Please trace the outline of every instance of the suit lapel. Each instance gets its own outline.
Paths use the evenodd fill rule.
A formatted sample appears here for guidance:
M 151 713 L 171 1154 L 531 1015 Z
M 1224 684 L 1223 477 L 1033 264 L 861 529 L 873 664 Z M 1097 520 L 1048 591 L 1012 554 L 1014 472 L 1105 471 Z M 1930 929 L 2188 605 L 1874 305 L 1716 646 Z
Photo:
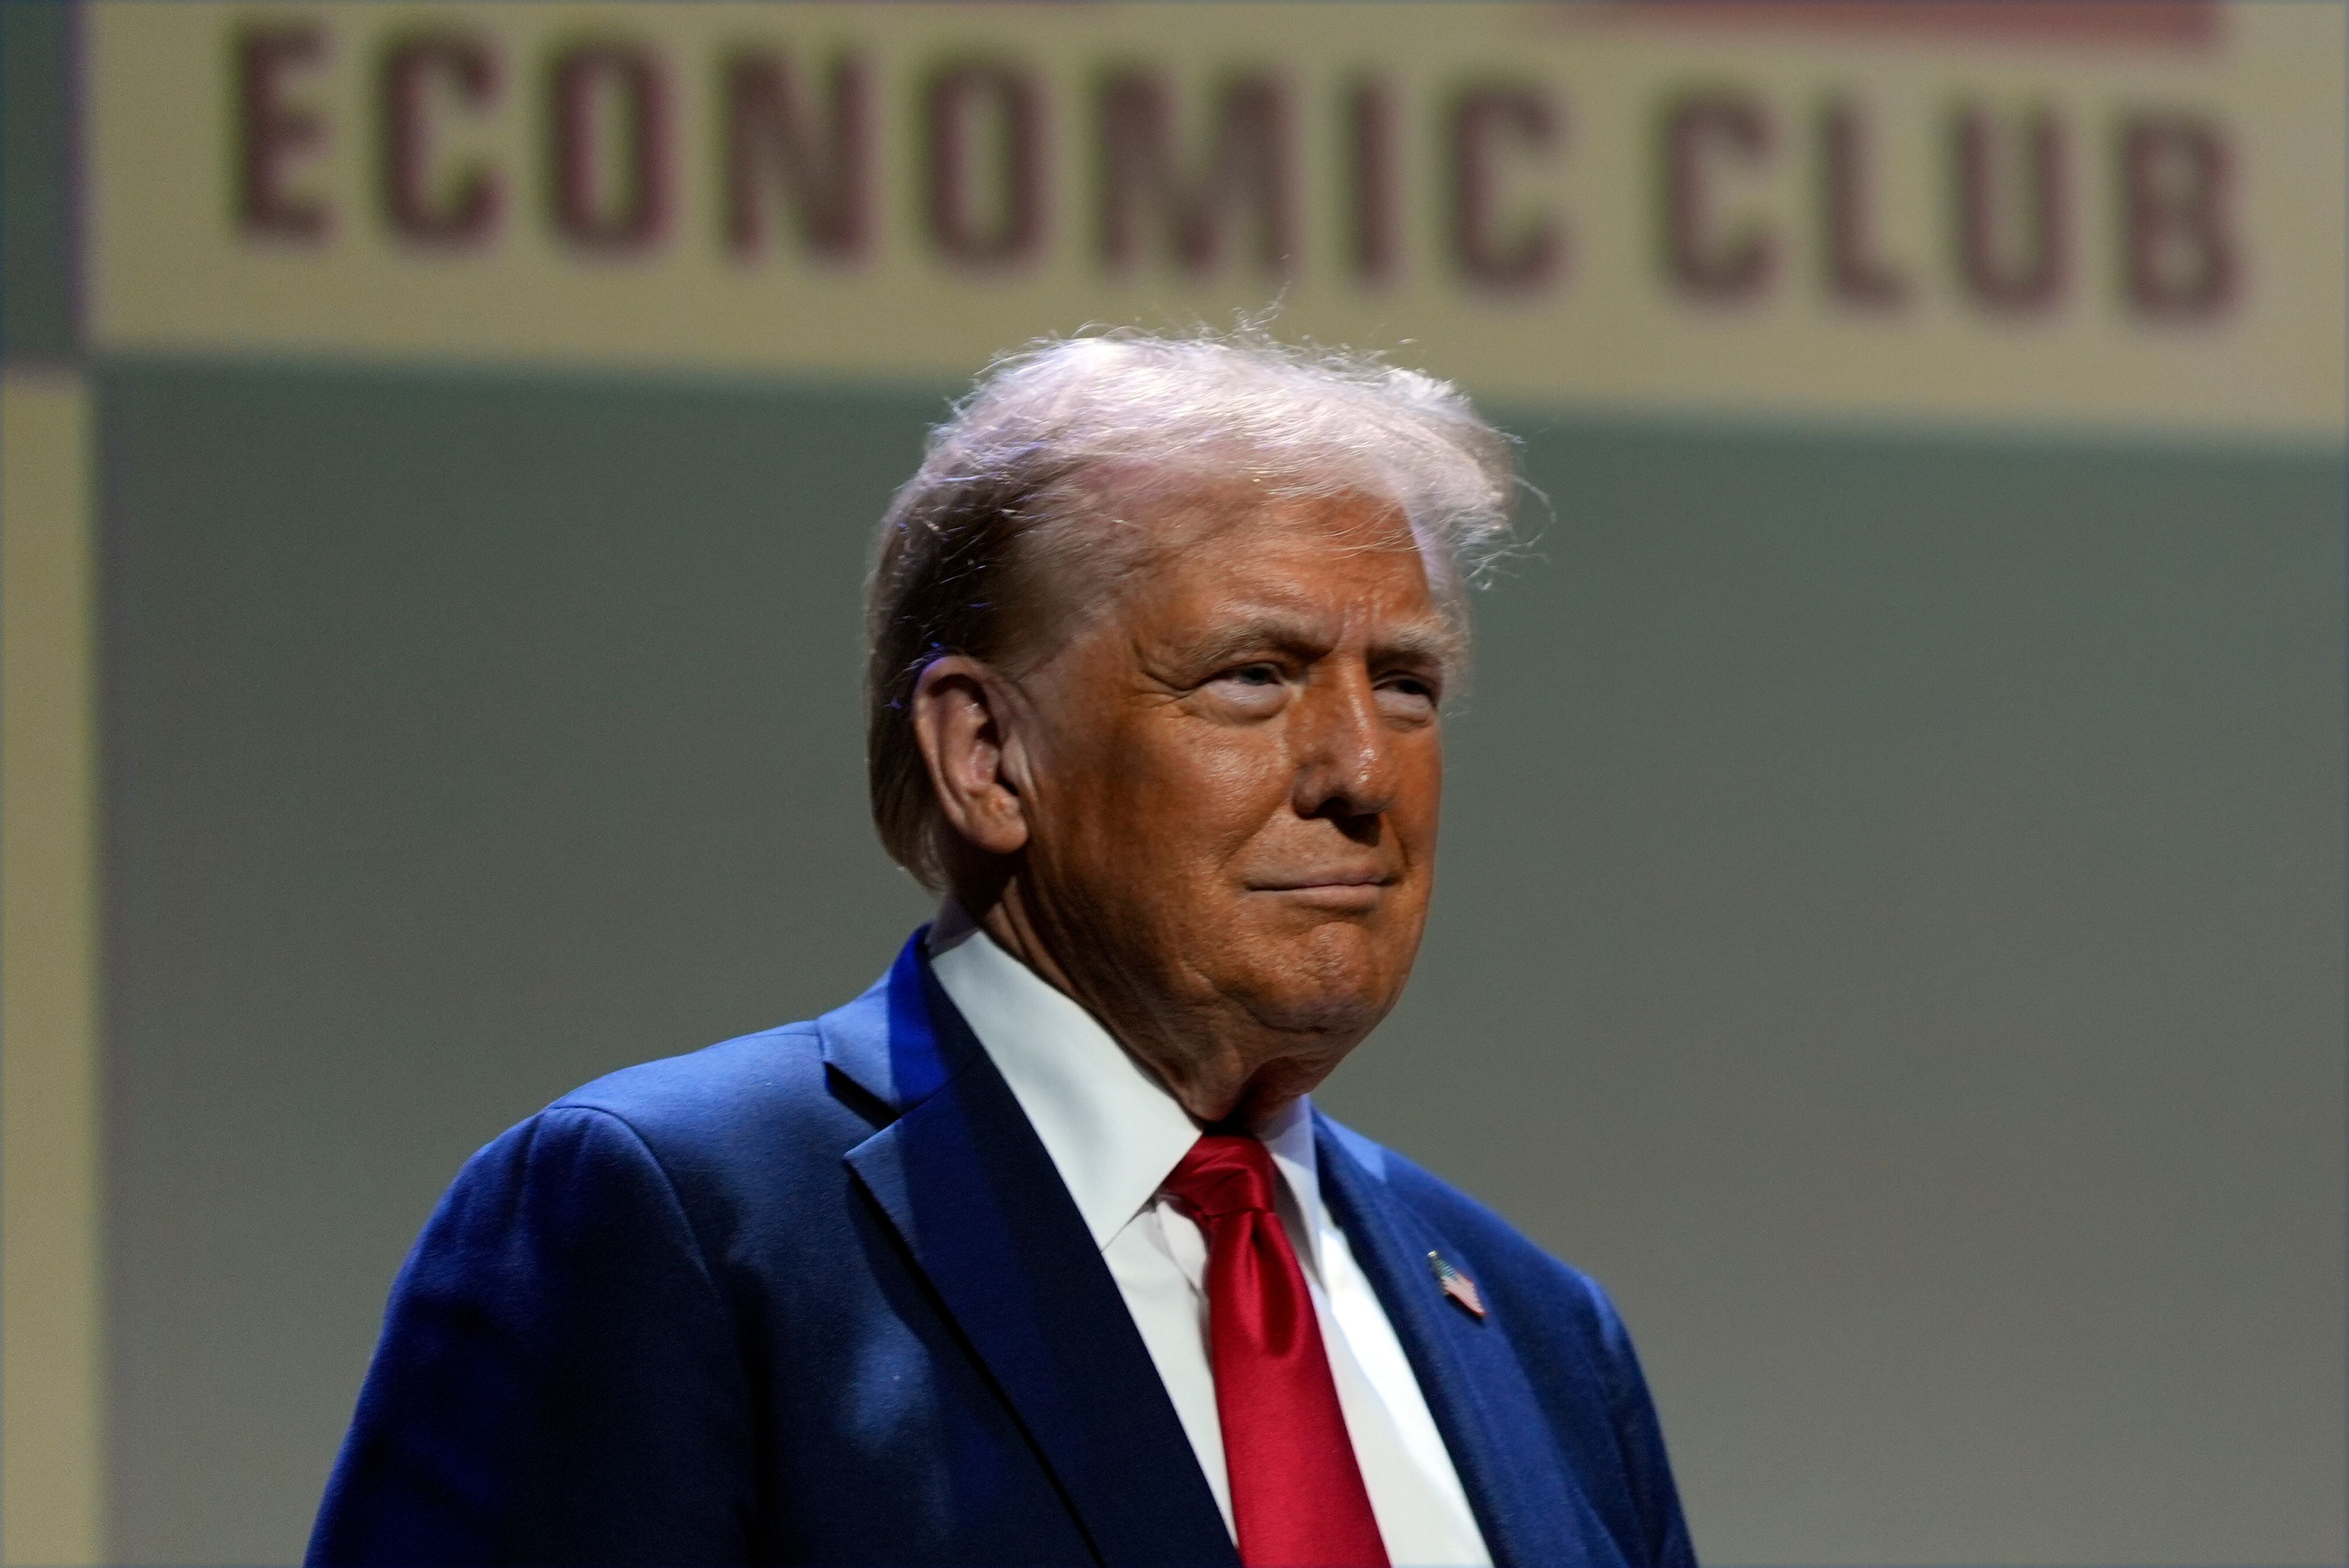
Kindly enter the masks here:
M 845 1156 L 848 1166 L 889 1221 L 1010 1405 L 1105 1564 L 1234 1564 L 1237 1559 L 1211 1492 L 1116 1285 L 1050 1158 L 1004 1081 L 928 971 L 917 932 L 882 986 L 822 1022 L 826 1063 L 902 1114 Z
M 1396 1331 L 1465 1490 L 1496 1568 L 1570 1563 L 1585 1568 L 1615 1568 L 1623 1562 L 1616 1544 L 1575 1479 L 1516 1357 L 1500 1304 L 1488 1301 L 1488 1316 L 1475 1318 L 1443 1295 L 1428 1262 L 1432 1251 L 1475 1272 L 1474 1258 L 1397 1200 L 1328 1124 L 1317 1116 L 1317 1147 L 1323 1195 Z

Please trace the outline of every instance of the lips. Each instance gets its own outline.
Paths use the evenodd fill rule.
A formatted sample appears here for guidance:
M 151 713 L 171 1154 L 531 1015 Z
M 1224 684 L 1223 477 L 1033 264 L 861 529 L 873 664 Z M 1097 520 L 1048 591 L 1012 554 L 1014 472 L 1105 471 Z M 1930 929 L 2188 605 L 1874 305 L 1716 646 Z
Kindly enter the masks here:
M 1249 884 L 1250 891 L 1304 891 L 1338 888 L 1375 888 L 1389 885 L 1397 878 L 1392 874 L 1377 867 L 1287 874 L 1252 878 Z

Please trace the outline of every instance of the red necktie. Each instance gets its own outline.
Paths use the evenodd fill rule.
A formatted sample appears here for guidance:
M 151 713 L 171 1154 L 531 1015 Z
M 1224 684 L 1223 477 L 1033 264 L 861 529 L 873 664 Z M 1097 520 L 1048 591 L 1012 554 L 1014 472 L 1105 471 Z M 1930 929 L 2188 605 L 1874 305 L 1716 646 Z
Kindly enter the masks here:
M 1274 1170 L 1268 1148 L 1252 1137 L 1201 1137 L 1164 1185 L 1167 1191 L 1206 1231 L 1210 1348 L 1239 1555 L 1247 1568 L 1387 1568 L 1388 1560 L 1353 1450 L 1303 1274 L 1273 1203 Z

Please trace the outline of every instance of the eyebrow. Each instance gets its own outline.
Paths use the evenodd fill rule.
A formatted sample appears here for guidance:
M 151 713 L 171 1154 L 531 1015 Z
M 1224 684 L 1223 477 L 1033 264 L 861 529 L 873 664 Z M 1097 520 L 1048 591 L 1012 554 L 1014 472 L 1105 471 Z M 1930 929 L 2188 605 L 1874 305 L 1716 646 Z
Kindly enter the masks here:
M 1328 639 L 1309 620 L 1270 609 L 1249 617 L 1185 649 L 1187 658 L 1206 664 L 1235 657 L 1268 644 L 1288 650 L 1310 652 L 1318 657 L 1327 651 Z M 1448 676 L 1456 666 L 1461 653 L 1461 639 L 1454 630 L 1439 622 L 1419 621 L 1381 633 L 1370 646 L 1370 659 L 1374 664 L 1393 661 L 1431 663 Z
M 1419 623 L 1398 630 L 1393 636 L 1380 639 L 1372 648 L 1373 658 L 1417 659 L 1433 662 L 1449 673 L 1460 659 L 1462 640 L 1454 630 L 1439 623 Z

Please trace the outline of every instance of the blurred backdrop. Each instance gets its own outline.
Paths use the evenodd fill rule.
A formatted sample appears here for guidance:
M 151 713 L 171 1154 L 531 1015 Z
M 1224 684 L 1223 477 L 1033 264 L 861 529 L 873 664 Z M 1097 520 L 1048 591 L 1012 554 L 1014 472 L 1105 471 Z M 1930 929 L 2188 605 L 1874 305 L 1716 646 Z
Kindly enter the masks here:
M 874 977 L 927 905 L 873 845 L 863 804 L 857 607 L 870 528 L 949 397 L 995 350 L 1094 322 L 1177 326 L 1274 308 L 1277 331 L 1372 348 L 1463 381 L 1524 444 L 1532 545 L 1480 601 L 1480 669 L 1452 732 L 1443 885 L 1412 994 L 1323 1095 L 1327 1107 L 1457 1180 L 1611 1287 L 1640 1343 L 1702 1555 L 1720 1563 L 2315 1564 L 2344 1560 L 2344 10 L 2334 4 L 1842 4 L 738 5 L 5 4 L 5 1413 L 0 1537 L 8 1563 L 263 1563 L 296 1558 L 404 1250 L 470 1151 L 585 1077 L 829 1007 Z

